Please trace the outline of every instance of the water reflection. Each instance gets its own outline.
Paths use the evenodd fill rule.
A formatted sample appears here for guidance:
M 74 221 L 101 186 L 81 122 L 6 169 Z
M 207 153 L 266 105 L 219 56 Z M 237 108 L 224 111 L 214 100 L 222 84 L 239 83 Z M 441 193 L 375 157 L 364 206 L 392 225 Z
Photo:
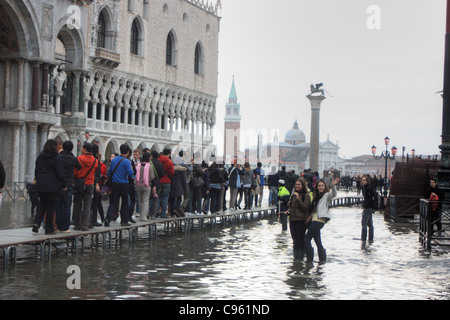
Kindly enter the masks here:
M 358 238 L 360 234 L 360 209 L 333 209 L 333 218 L 322 230 L 322 240 L 327 252 L 327 263 L 309 263 L 293 260 L 292 245 L 289 231 L 283 232 L 277 220 L 260 220 L 213 229 L 169 236 L 159 235 L 156 240 L 149 240 L 147 235 L 141 232 L 138 244 L 130 245 L 126 242 L 108 249 L 97 248 L 87 249 L 84 255 L 79 257 L 60 255 L 45 263 L 27 260 L 22 260 L 0 278 L 0 299 L 115 299 L 120 300 L 147 299 L 260 299 L 264 300 L 301 299 L 447 299 L 450 291 L 448 273 L 449 258 L 446 253 L 427 254 L 420 249 L 416 227 L 409 225 L 393 224 L 384 220 L 380 214 L 374 216 L 375 242 L 363 244 Z M 75 264 L 81 268 L 81 290 L 68 290 L 66 284 L 68 276 L 67 267 Z

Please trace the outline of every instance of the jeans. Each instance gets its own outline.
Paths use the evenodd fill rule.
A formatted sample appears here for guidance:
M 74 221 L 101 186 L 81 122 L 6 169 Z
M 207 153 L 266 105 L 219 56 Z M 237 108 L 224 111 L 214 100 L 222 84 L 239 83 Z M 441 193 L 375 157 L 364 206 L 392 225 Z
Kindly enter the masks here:
M 290 221 L 289 225 L 290 229 L 291 236 L 293 241 L 293 250 L 296 251 L 305 251 L 305 236 L 307 228 L 304 220 L 300 220 L 302 221 Z
M 73 190 L 73 186 L 67 188 L 67 190 L 60 195 L 59 201 L 57 201 L 57 206 L 55 210 L 56 212 L 56 222 L 58 230 L 63 231 L 69 230 L 70 224 L 71 210 L 74 188 Z
M 270 186 L 269 189 L 269 205 L 276 204 L 277 204 L 278 200 L 278 187 L 276 186 Z
M 308 261 L 312 261 L 314 256 L 314 250 L 311 244 L 311 240 L 314 239 L 316 245 L 318 250 L 319 259 L 322 261 L 324 260 L 323 258 L 325 251 L 321 242 L 321 234 L 320 230 L 324 227 L 324 223 L 317 221 L 312 221 L 305 236 L 305 251 L 307 258 Z
M 121 224 L 124 224 L 128 222 L 128 205 L 129 183 L 113 183 L 110 196 L 111 198 L 110 204 L 108 208 L 106 220 L 109 222 L 111 219 L 116 209 L 119 205 L 119 201 L 121 200 L 121 211 L 120 209 Z
M 165 183 L 167 184 L 162 184 L 162 188 L 160 192 L 159 197 L 156 202 L 156 205 L 154 209 L 157 215 L 159 212 L 160 207 L 161 209 L 161 217 L 167 217 L 168 199 L 169 199 L 170 189 L 170 182 L 169 184 Z
M 250 209 L 252 205 L 252 189 L 250 188 L 243 188 L 244 197 L 245 203 L 245 208 Z
M 361 239 L 362 241 L 366 241 L 367 237 L 367 228 L 369 232 L 369 241 L 373 241 L 374 237 L 374 233 L 373 220 L 372 218 L 373 214 L 373 210 L 371 209 L 364 209 L 362 213 L 361 225 L 362 227 L 361 235 Z
M 94 185 L 86 185 L 83 193 L 75 193 L 74 195 L 73 216 L 75 228 L 87 230 L 89 227 L 90 221 L 91 206 L 93 197 L 94 189 Z

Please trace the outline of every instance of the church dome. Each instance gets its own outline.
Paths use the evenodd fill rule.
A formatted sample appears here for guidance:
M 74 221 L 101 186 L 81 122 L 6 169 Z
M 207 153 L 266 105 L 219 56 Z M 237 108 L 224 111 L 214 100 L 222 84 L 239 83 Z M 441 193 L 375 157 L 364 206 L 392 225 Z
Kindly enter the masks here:
M 294 124 L 292 129 L 287 132 L 285 136 L 285 142 L 296 145 L 297 144 L 303 143 L 306 142 L 306 138 L 304 132 L 301 130 L 299 128 L 297 120 L 296 120 Z

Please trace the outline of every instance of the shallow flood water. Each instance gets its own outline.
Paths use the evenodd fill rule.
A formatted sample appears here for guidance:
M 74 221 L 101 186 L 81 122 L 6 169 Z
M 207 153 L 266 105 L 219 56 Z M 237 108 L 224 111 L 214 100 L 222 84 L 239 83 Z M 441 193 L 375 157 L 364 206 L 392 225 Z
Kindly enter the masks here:
M 381 214 L 374 214 L 375 243 L 364 245 L 359 241 L 361 208 L 337 208 L 332 210 L 333 217 L 322 230 L 322 241 L 327 251 L 327 262 L 319 263 L 316 255 L 314 263 L 310 264 L 293 259 L 292 242 L 289 231 L 282 231 L 279 222 L 275 219 L 249 221 L 212 228 L 208 226 L 202 231 L 195 229 L 188 234 L 158 235 L 157 239 L 149 239 L 146 228 L 139 229 L 139 241 L 135 244 L 129 244 L 125 236 L 121 244 L 105 249 L 101 247 L 86 248 L 84 254 L 78 257 L 62 254 L 53 256 L 51 261 L 41 262 L 34 258 L 20 259 L 20 247 L 18 265 L 0 274 L 0 299 L 186 299 L 193 300 L 232 299 L 281 300 L 296 299 L 373 300 L 377 299 L 390 300 L 431 299 L 448 300 L 450 291 L 449 278 L 449 256 L 446 250 L 423 251 L 418 240 L 417 224 L 410 223 L 402 224 L 385 221 Z M 68 290 L 67 285 L 69 275 L 66 268 L 76 264 L 81 270 L 81 289 Z M 2 226 L 14 220 L 2 215 Z M 18 224 L 26 223 L 26 218 Z

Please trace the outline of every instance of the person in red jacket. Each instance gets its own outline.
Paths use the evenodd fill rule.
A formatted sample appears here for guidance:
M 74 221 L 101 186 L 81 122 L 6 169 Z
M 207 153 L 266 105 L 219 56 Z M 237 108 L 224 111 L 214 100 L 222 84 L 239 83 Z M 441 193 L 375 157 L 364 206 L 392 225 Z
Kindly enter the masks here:
M 169 149 L 164 149 L 163 154 L 159 158 L 160 163 L 164 166 L 165 175 L 160 178 L 160 182 L 162 186 L 159 196 L 156 202 L 156 214 L 158 214 L 161 208 L 160 217 L 163 218 L 167 218 L 168 201 L 170 193 L 171 181 L 171 177 L 175 174 L 173 162 L 170 158 L 171 150 Z
M 74 169 L 74 175 L 75 181 L 84 179 L 84 187 L 79 190 L 75 189 L 73 210 L 74 230 L 89 231 L 91 207 L 94 192 L 94 188 L 99 189 L 98 183 L 100 179 L 99 160 L 95 158 L 92 154 L 93 149 L 92 144 L 85 142 L 82 148 L 82 155 L 77 158 L 82 167 L 80 170 Z

